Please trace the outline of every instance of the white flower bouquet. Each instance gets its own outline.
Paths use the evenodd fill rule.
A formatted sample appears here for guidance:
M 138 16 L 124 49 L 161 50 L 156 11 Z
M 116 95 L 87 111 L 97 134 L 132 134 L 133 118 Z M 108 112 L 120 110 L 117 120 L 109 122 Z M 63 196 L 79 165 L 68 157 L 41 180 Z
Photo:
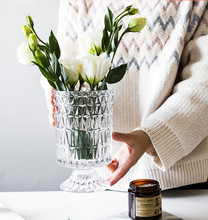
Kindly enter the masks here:
M 29 42 L 20 45 L 17 51 L 20 62 L 24 64 L 31 63 L 37 66 L 50 85 L 54 88 L 53 99 L 55 110 L 54 114 L 57 142 L 57 161 L 64 166 L 75 169 L 70 178 L 61 184 L 61 189 L 68 191 L 83 192 L 90 192 L 100 190 L 108 185 L 94 170 L 95 167 L 99 167 L 111 163 L 111 158 L 110 151 L 112 138 L 113 94 L 111 90 L 108 90 L 108 84 L 113 84 L 118 82 L 122 79 L 126 72 L 127 64 L 123 64 L 115 67 L 113 61 L 120 43 L 125 34 L 132 32 L 140 32 L 144 27 L 146 23 L 145 18 L 135 18 L 130 20 L 127 28 L 123 30 L 121 21 L 124 17 L 134 15 L 138 13 L 138 9 L 134 8 L 130 5 L 116 17 L 109 8 L 104 20 L 104 30 L 95 29 L 89 30 L 82 35 L 80 41 L 85 52 L 69 59 L 60 59 L 61 53 L 58 41 L 51 30 L 49 38 L 49 42 L 45 42 L 39 38 L 34 28 L 34 24 L 31 16 L 27 16 L 27 24 L 22 27 L 23 32 Z
M 89 30 L 83 34 L 83 35 L 80 39 L 83 48 L 85 49 L 86 53 L 80 54 L 75 58 L 71 58 L 66 60 L 60 60 L 61 53 L 58 41 L 51 30 L 48 43 L 40 39 L 35 30 L 33 21 L 31 16 L 27 16 L 27 24 L 22 27 L 23 32 L 29 42 L 23 43 L 17 48 L 17 53 L 19 60 L 22 64 L 26 64 L 31 63 L 37 66 L 42 74 L 53 88 L 60 91 L 72 91 L 77 90 L 81 91 L 85 81 L 88 84 L 91 91 L 98 90 L 107 90 L 107 84 L 111 84 L 119 82 L 123 77 L 127 68 L 127 64 L 123 64 L 117 67 L 113 67 L 113 61 L 118 47 L 124 35 L 130 32 L 140 32 L 146 24 L 145 18 L 137 18 L 131 19 L 127 28 L 120 34 L 122 27 L 121 20 L 125 17 L 134 15 L 138 13 L 138 9 L 134 8 L 130 5 L 116 17 L 108 7 L 108 11 L 104 19 L 104 29 L 102 30 L 97 29 Z

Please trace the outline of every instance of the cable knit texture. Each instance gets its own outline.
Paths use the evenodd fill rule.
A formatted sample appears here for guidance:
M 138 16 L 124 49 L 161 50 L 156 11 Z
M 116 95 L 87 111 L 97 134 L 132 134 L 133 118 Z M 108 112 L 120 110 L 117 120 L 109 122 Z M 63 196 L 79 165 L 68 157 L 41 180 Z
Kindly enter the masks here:
M 141 129 L 149 135 L 157 154 L 152 156 L 145 153 L 138 162 L 114 188 L 122 190 L 127 190 L 129 182 L 134 179 L 145 178 L 158 179 L 163 189 L 171 188 L 206 181 L 208 174 L 208 76 L 208 9 L 207 1 L 187 1 L 141 0 L 133 1 L 127 0 L 62 0 L 60 4 L 60 11 L 58 33 L 58 38 L 63 52 L 61 57 L 66 58 L 76 54 L 79 50 L 78 37 L 89 28 L 102 28 L 107 5 L 117 14 L 128 5 L 132 4 L 140 10 L 139 15 L 147 19 L 147 26 L 138 34 L 130 34 L 124 37 L 119 49 L 115 60 L 115 64 L 129 63 L 128 70 L 123 80 L 112 86 L 114 90 L 114 131 L 129 132 L 135 129 Z M 113 154 L 122 145 L 113 141 Z M 109 175 L 107 170 L 100 169 L 104 176 Z M 124 28 L 128 26 L 128 21 L 124 21 Z

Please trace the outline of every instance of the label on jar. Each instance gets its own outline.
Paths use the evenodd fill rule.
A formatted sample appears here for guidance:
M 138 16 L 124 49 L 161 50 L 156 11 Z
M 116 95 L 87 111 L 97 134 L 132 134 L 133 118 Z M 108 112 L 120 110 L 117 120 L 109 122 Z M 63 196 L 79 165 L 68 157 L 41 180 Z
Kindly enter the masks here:
M 139 217 L 151 217 L 156 216 L 162 213 L 161 200 L 161 194 L 155 197 L 145 197 L 147 198 L 138 197 L 134 198 L 137 200 L 135 200 L 136 204 L 135 203 L 136 212 L 136 216 Z

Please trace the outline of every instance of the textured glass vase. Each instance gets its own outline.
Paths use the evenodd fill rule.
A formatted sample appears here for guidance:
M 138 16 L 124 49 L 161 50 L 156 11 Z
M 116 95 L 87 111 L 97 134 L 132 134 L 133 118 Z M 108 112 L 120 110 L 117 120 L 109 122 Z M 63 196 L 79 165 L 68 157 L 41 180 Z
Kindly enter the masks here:
M 73 172 L 69 178 L 61 184 L 60 188 L 65 191 L 80 192 L 91 192 L 104 190 L 110 185 L 106 180 L 102 179 L 96 170 L 97 167 L 105 166 L 111 162 L 112 129 L 113 123 L 113 94 L 112 90 L 88 91 L 75 91 L 67 92 L 54 90 L 53 100 L 55 108 L 55 114 L 54 114 L 56 134 L 57 158 L 58 163 L 65 167 L 72 168 Z

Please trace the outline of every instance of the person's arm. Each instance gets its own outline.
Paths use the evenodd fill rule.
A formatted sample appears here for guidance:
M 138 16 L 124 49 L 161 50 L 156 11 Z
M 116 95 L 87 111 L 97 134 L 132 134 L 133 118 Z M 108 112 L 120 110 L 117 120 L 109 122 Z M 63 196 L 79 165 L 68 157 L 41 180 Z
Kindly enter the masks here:
M 175 85 L 173 93 L 164 103 L 160 108 L 149 116 L 142 126 L 141 129 L 147 133 L 157 153 L 154 159 L 157 165 L 163 170 L 167 170 L 174 164 L 194 150 L 198 145 L 208 134 L 208 51 L 208 35 L 198 37 L 190 41 L 185 47 L 182 57 L 182 62 L 183 68 L 181 74 L 181 81 Z

